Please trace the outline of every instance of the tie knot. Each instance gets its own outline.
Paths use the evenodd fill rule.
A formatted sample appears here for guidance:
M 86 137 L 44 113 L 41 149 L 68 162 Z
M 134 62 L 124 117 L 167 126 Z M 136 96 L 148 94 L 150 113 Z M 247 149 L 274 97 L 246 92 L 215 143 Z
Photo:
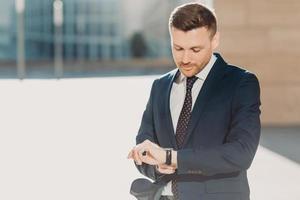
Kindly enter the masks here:
M 198 78 L 195 76 L 191 76 L 193 77 L 188 77 L 187 80 L 187 90 L 191 90 L 194 84 Z

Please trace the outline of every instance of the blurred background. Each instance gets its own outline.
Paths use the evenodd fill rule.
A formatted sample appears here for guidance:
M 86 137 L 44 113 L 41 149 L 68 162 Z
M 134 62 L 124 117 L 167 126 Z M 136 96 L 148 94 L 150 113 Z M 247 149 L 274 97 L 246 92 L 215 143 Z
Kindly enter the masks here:
M 147 100 L 152 82 L 156 78 L 175 67 L 172 59 L 168 29 L 168 19 L 171 11 L 178 5 L 193 1 L 181 0 L 18 0 L 9 1 L 0 0 L 0 89 L 1 93 L 0 114 L 1 127 L 0 138 L 0 200 L 35 199 L 134 199 L 129 194 L 130 183 L 133 179 L 140 177 L 132 162 L 126 159 L 127 154 L 135 143 L 135 137 Z M 261 140 L 257 155 L 249 172 L 252 199 L 258 200 L 275 199 L 300 199 L 300 195 L 296 192 L 300 185 L 300 62 L 298 58 L 300 54 L 300 2 L 296 0 L 243 1 L 235 0 L 197 0 L 216 10 L 221 40 L 218 50 L 229 63 L 241 66 L 255 73 L 259 77 L 261 88 L 262 111 L 261 118 L 263 127 Z
M 166 25 L 170 11 L 182 1 L 154 1 L 118 0 L 56 0 L 18 0 L 1 2 L 1 45 L 0 49 L 1 69 L 1 76 L 5 78 L 56 78 L 94 76 L 99 76 L 121 74 L 164 72 L 171 66 L 168 29 Z

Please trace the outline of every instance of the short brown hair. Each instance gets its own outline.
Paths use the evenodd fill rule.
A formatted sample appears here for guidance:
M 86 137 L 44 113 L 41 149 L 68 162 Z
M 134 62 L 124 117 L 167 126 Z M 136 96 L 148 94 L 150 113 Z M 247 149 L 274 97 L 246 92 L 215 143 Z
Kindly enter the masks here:
M 216 17 L 213 11 L 210 10 L 210 9 L 203 5 L 198 3 L 188 3 L 175 8 L 171 14 L 169 20 L 169 28 L 173 27 L 175 28 L 186 32 L 196 28 L 206 27 L 211 33 L 211 37 L 213 37 L 217 31 L 217 22 Z

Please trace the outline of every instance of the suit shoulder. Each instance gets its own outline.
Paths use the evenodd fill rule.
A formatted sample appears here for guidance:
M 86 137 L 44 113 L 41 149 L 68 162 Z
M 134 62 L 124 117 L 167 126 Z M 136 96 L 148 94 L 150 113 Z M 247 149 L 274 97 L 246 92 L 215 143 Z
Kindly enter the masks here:
M 250 78 L 258 80 L 256 74 L 252 72 L 239 66 L 235 66 L 235 65 L 228 64 L 227 67 L 229 70 L 229 72 L 230 76 L 231 76 L 238 80 Z
M 156 82 L 163 82 L 168 81 L 173 78 L 176 74 L 178 70 L 177 68 L 164 74 L 155 79 Z

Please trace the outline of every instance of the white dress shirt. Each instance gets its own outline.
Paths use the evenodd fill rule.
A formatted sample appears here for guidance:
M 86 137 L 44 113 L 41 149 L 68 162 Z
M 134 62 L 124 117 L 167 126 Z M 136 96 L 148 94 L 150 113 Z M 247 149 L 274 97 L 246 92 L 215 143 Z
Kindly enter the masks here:
M 172 120 L 174 131 L 176 135 L 176 129 L 180 113 L 183 106 L 186 92 L 186 76 L 184 76 L 181 72 L 178 77 L 173 83 L 170 95 L 170 109 Z M 207 65 L 197 74 L 195 76 L 199 77 L 198 78 L 194 84 L 192 90 L 192 109 L 193 109 L 195 102 L 204 82 L 210 71 L 216 60 L 217 59 L 215 55 L 212 55 Z M 163 195 L 167 196 L 171 196 L 173 195 L 171 187 L 171 180 L 164 188 L 162 194 Z

